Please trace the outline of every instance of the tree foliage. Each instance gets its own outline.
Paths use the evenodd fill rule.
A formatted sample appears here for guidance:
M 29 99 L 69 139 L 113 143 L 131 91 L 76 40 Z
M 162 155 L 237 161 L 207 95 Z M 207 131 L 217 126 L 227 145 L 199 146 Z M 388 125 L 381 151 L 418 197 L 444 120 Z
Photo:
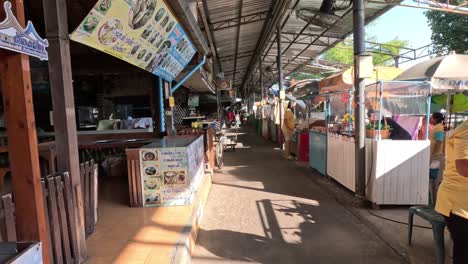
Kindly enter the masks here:
M 343 42 L 339 42 L 334 48 L 332 48 L 323 55 L 323 57 L 325 60 L 347 64 L 351 65 L 354 61 L 354 55 L 352 47 L 346 46 Z
M 434 46 L 434 51 L 436 54 L 441 55 L 454 51 L 459 54 L 468 54 L 468 16 L 466 15 L 442 12 L 438 11 L 427 11 L 425 14 L 428 20 L 429 25 L 432 30 L 432 34 L 431 38 Z
M 374 65 L 386 66 L 390 66 L 394 64 L 394 59 L 392 58 L 401 54 L 401 47 L 405 47 L 408 45 L 408 41 L 404 40 L 400 40 L 396 38 L 387 42 L 383 43 L 381 52 L 372 52 L 373 59 Z M 343 42 L 342 41 L 323 55 L 323 58 L 326 60 L 337 62 L 350 65 L 354 63 L 354 56 L 353 47 L 348 45 Z M 372 40 L 375 38 L 371 38 Z

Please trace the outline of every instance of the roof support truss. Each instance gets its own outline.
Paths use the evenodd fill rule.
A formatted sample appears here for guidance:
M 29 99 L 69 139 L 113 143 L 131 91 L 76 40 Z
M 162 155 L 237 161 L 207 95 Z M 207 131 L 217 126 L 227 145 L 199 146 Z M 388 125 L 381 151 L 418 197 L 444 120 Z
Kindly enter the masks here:
M 237 63 L 239 51 L 239 44 L 240 30 L 242 14 L 243 4 L 243 0 L 240 0 L 239 6 L 239 10 L 237 27 L 235 47 L 236 53 L 234 60 L 234 75 L 233 79 L 236 79 Z
M 237 26 L 264 20 L 268 17 L 269 12 L 267 11 L 263 11 L 257 13 L 245 15 L 240 17 L 240 20 L 238 16 L 236 18 L 219 21 L 212 23 L 212 30 L 215 31 L 233 27 L 239 27 Z
M 249 57 L 253 55 L 255 51 L 255 50 L 252 51 L 240 52 L 236 54 L 227 55 L 227 56 L 220 57 L 220 62 L 225 62 L 232 61 L 238 59 Z

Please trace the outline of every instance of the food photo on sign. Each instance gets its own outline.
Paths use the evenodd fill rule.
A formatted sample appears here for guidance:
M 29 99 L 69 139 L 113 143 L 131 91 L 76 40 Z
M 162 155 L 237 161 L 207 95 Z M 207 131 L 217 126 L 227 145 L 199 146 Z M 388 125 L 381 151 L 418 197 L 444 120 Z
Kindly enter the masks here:
M 193 57 L 196 51 L 183 29 L 164 1 L 150 0 L 99 0 L 79 26 L 75 29 L 71 35 L 72 40 L 86 45 L 107 53 L 127 62 L 161 77 L 168 81 L 172 81 L 187 65 Z

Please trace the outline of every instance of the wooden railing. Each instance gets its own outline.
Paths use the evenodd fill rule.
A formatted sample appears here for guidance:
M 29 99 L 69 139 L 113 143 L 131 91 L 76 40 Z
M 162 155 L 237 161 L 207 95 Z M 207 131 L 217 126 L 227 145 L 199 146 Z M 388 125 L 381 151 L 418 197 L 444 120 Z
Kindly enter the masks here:
M 0 242 L 16 242 L 17 238 L 16 237 L 15 214 L 14 216 L 15 208 L 12 199 L 12 194 L 7 194 L 1 198 L 0 205 Z
M 94 163 L 94 160 L 90 160 L 92 161 L 80 164 L 80 172 L 81 184 L 83 199 L 84 207 L 85 233 L 87 239 L 95 231 L 95 227 L 97 222 L 98 194 L 98 165 Z
M 86 257 L 86 252 L 79 252 L 79 244 L 85 244 L 84 240 L 95 231 L 95 226 L 97 222 L 98 174 L 98 166 L 92 161 L 80 164 L 80 173 L 82 189 L 82 193 L 74 193 L 70 177 L 68 173 L 50 175 L 42 179 L 42 183 L 44 199 L 44 207 L 47 213 L 46 223 L 51 243 L 49 250 L 55 264 L 70 263 L 80 264 Z M 16 242 L 15 211 L 12 194 L 4 195 L 0 200 L 0 241 L 9 242 Z M 84 232 L 77 229 L 79 221 L 79 216 L 76 210 L 77 206 L 77 195 L 83 195 L 83 212 L 85 224 L 85 228 Z
M 83 232 L 77 231 L 79 217 L 75 208 L 77 208 L 77 195 L 73 190 L 69 173 L 51 175 L 42 180 L 45 208 L 48 213 L 47 224 L 51 241 L 52 253 L 53 259 L 55 264 L 66 263 L 80 263 L 80 260 L 85 258 L 84 253 L 79 251 L 79 244 L 84 243 Z

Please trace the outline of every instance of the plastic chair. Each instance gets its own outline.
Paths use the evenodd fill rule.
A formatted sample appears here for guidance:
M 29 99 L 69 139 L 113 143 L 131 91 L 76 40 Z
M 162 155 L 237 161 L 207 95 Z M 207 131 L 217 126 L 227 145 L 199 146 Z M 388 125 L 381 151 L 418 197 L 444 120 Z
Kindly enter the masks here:
M 431 224 L 436 248 L 436 258 L 437 264 L 445 264 L 445 249 L 444 230 L 446 225 L 445 218 L 434 210 L 432 195 L 432 191 L 430 188 L 430 205 L 413 206 L 409 208 L 408 230 L 408 242 L 410 246 L 411 244 L 413 225 L 413 219 L 415 214 L 427 221 Z

